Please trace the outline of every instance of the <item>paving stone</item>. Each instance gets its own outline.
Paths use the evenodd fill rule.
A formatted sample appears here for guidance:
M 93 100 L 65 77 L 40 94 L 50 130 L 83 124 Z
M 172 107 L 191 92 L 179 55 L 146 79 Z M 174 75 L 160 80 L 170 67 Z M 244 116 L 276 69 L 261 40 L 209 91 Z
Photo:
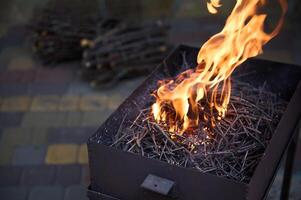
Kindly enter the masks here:
M 78 163 L 83 164 L 88 164 L 88 153 L 87 146 L 86 144 L 82 144 L 82 146 L 81 144 L 79 148 L 78 159 Z
M 46 164 L 72 164 L 76 163 L 77 156 L 78 150 L 78 145 L 72 144 L 52 144 L 54 145 L 49 145 L 48 148 L 46 158 L 45 160 Z
M 35 77 L 35 82 L 42 83 L 40 82 L 53 83 L 60 83 L 69 82 L 73 79 L 73 75 L 74 75 L 73 71 L 69 69 L 53 68 L 50 69 L 42 68 L 37 71 L 36 79 Z
M 22 79 L 23 74 L 22 73 L 14 72 L 5 71 L 1 71 L 0 74 L 0 83 L 3 84 L 13 83 L 17 82 L 21 79 Z
M 0 71 L 6 71 L 7 70 L 7 66 L 2 64 L 0 64 Z
M 38 145 L 25 145 L 23 146 L 17 147 L 15 150 L 12 161 L 12 164 L 16 166 L 33 165 L 42 165 L 44 162 L 45 157 L 46 153 L 46 146 Z
M 54 183 L 55 182 L 56 168 L 55 166 L 43 165 L 41 166 L 32 166 L 24 168 L 23 175 L 22 173 L 21 180 L 21 184 L 24 185 L 30 186 L 39 185 L 49 185 Z
M 85 186 L 81 185 L 73 185 L 68 187 L 67 187 L 65 191 L 65 193 L 64 200 L 88 200 L 86 193 L 86 189 L 87 190 Z
M 42 145 L 47 143 L 48 129 L 49 128 L 43 127 L 33 127 L 31 130 L 31 137 L 30 144 L 37 145 Z
M 80 184 L 81 180 L 81 166 L 79 165 L 60 165 L 57 170 L 56 181 L 55 183 L 60 185 L 67 186 L 73 185 L 76 184 Z
M 4 166 L 12 164 L 11 163 L 13 152 L 14 147 L 10 145 L 6 144 L 2 141 L 0 141 L 0 166 Z
M 28 83 L 32 81 L 33 81 L 35 75 L 35 71 L 31 70 L 12 70 L 14 71 L 9 71 L 1 72 L 0 75 L 0 83 L 3 84 L 9 84 L 13 83 L 14 84 L 16 83 L 21 84 Z
M 87 96 L 82 96 L 82 98 L 80 100 L 80 107 L 79 107 L 81 111 L 97 111 L 104 110 L 106 106 L 108 101 L 108 97 L 104 95 L 89 95 Z
M 53 128 L 49 129 L 48 135 L 48 139 L 47 140 L 49 144 L 71 144 L 75 143 L 76 144 L 80 144 L 84 143 L 88 140 L 89 136 L 93 134 L 95 130 L 95 128 L 87 127 L 88 128 L 78 127 L 66 127 L 62 128 Z
M 28 127 L 22 128 L 7 128 L 3 130 L 2 140 L 3 144 L 12 146 L 13 147 L 20 145 L 31 144 L 39 145 L 40 144 L 44 144 L 46 143 L 47 135 L 47 131 L 49 131 L 45 128 L 33 127 L 34 128 Z
M 82 184 L 85 186 L 89 186 L 90 182 L 90 171 L 88 165 L 83 165 L 82 168 Z
M 70 83 L 70 87 L 68 89 L 67 94 L 72 95 L 76 95 L 91 94 L 95 92 L 91 86 L 87 83 L 83 83 L 83 81 L 81 80 L 77 80 L 79 81 L 74 81 Z
M 66 115 L 67 115 L 66 118 L 65 126 L 66 126 L 70 127 L 69 126 L 73 127 L 74 126 L 79 126 L 81 124 L 82 116 L 83 115 L 82 112 L 67 112 Z
M 112 110 L 113 110 L 113 111 L 117 109 L 118 107 L 122 102 L 124 98 L 122 97 L 118 94 L 113 94 L 115 95 L 110 96 L 108 102 L 107 107 Z
M 29 196 L 29 200 L 63 200 L 64 194 L 64 188 L 60 186 L 36 186 L 31 189 Z
M 15 127 L 21 126 L 20 125 L 21 121 L 23 117 L 23 113 L 21 112 L 0 112 L 0 128 Z
M 30 109 L 32 110 L 30 111 L 57 111 L 60 101 L 60 96 L 54 95 L 44 95 L 42 96 L 37 96 L 33 98 L 33 101 Z
M 6 200 L 26 200 L 27 198 L 28 191 L 26 187 L 1 187 L 0 190 L 0 195 L 1 199 Z
M 73 96 L 69 95 L 67 96 L 63 96 L 60 102 L 59 107 L 59 111 L 78 111 L 79 109 L 80 96 L 72 95 Z
M 81 125 L 84 126 L 98 126 L 100 125 L 108 118 L 112 111 L 106 109 L 101 112 L 100 111 L 92 112 L 84 112 L 82 118 Z
M 59 84 L 55 83 L 51 84 L 47 83 L 32 83 L 28 85 L 28 94 L 31 95 L 61 95 L 66 93 L 69 87 L 69 84 Z
M 54 127 L 63 126 L 65 123 L 66 117 L 66 113 L 58 112 L 59 113 L 53 112 L 29 112 L 25 114 L 21 125 L 23 127 Z
M 19 84 L 13 83 L 15 84 L 0 84 L 0 96 L 9 96 L 26 95 L 28 92 L 28 85 L 26 84 Z
M 14 97 L 8 97 L 3 99 L 2 102 L 1 106 L 0 111 L 15 112 L 24 112 L 28 110 L 31 103 L 31 98 L 28 96 L 18 96 Z
M 22 168 L 21 167 L 9 166 L 1 166 L 0 169 L 0 188 L 4 186 L 15 186 L 19 184 L 21 179 L 22 172 Z
M 7 128 L 3 130 L 2 140 L 2 144 L 14 147 L 19 145 L 30 144 L 31 140 L 31 129 L 27 128 Z

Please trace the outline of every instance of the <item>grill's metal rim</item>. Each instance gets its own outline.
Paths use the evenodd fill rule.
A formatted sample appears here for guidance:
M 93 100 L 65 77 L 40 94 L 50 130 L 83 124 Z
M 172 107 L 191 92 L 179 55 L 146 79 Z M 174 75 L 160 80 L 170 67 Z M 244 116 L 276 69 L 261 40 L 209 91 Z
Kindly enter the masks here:
M 219 177 L 211 174 L 198 172 L 198 173 L 203 174 L 209 177 L 214 178 L 222 179 L 225 181 L 227 181 L 245 186 L 247 190 L 246 193 L 249 193 L 258 188 L 255 183 L 251 181 L 255 178 L 253 177 L 259 176 L 257 171 L 261 169 L 263 165 L 264 166 L 268 164 L 267 162 L 263 163 L 262 160 L 261 161 L 257 166 L 255 170 L 251 180 L 248 184 L 240 182 L 233 180 L 227 179 L 223 177 Z M 284 114 L 281 118 L 281 121 L 280 121 L 268 146 L 265 151 L 265 155 L 266 153 L 268 148 L 272 145 L 272 141 L 275 136 L 279 131 L 277 131 L 279 126 L 286 126 L 286 124 L 283 120 L 284 116 L 288 116 L 287 111 L 290 107 L 290 110 L 295 110 L 296 103 L 292 103 L 292 100 L 297 101 L 293 99 L 299 99 L 301 96 L 301 83 L 299 83 L 299 85 L 295 90 L 294 95 L 292 96 Z M 268 190 L 277 170 L 279 166 L 280 161 L 285 151 L 285 147 L 281 154 L 276 159 L 277 163 L 274 167 L 273 173 L 269 173 L 270 175 L 269 180 L 264 188 L 266 188 L 263 193 L 262 191 L 258 193 L 256 193 L 252 196 L 247 195 L 246 197 L 250 199 L 255 199 L 260 196 L 263 198 Z M 183 48 L 185 49 L 188 48 L 193 48 L 188 46 L 181 45 L 176 48 L 176 50 L 171 53 L 164 61 L 164 62 L 174 55 L 177 52 L 175 51 Z M 88 145 L 94 143 L 93 141 L 93 137 L 101 128 L 101 127 L 105 126 L 106 122 L 110 120 L 110 116 L 104 124 L 100 127 L 94 135 L 90 137 L 89 142 L 88 140 Z M 111 116 L 119 112 L 120 109 L 127 103 L 126 99 L 119 107 L 115 112 L 113 112 Z M 146 78 L 145 82 L 140 85 L 140 86 L 144 84 L 155 74 L 158 69 L 158 68 Z M 118 152 L 132 154 L 138 157 L 142 156 L 120 150 L 119 149 L 111 148 Z M 196 171 L 197 170 L 184 168 L 185 167 L 173 166 L 179 168 L 186 170 Z M 283 64 L 278 62 L 268 61 L 272 64 Z M 128 98 L 128 99 L 135 95 L 136 89 Z M 156 162 L 166 163 L 162 161 L 151 159 Z M 105 147 L 107 147 L 108 146 L 102 144 L 98 144 L 96 145 L 101 145 Z M 299 112 L 301 112 L 301 106 L 299 106 Z M 290 141 L 288 141 L 285 146 L 287 147 L 289 142 Z M 295 126 L 289 128 L 294 129 Z M 261 60 L 263 59 L 259 59 L 257 60 Z M 300 118 L 301 114 L 299 114 Z M 293 134 L 289 134 L 287 135 L 291 135 Z M 290 65 L 292 64 L 287 64 Z M 90 152 L 89 155 L 90 157 Z

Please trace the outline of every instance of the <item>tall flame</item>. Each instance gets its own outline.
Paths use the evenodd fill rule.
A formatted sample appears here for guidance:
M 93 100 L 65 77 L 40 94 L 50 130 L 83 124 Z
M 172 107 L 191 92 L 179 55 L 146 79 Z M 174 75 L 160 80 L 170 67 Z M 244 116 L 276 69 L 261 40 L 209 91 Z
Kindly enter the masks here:
M 210 121 L 213 127 L 215 122 L 225 116 L 231 93 L 231 83 L 230 76 L 236 67 L 242 63 L 248 58 L 256 56 L 261 53 L 263 45 L 277 35 L 281 28 L 284 20 L 284 15 L 287 9 L 287 4 L 285 0 L 278 0 L 281 6 L 282 12 L 280 19 L 275 29 L 270 33 L 264 32 L 264 24 L 267 14 L 258 14 L 258 9 L 266 4 L 265 0 L 237 0 L 235 6 L 227 20 L 224 27 L 221 32 L 211 37 L 200 49 L 197 58 L 197 65 L 195 69 L 187 70 L 171 80 L 164 80 L 159 82 L 159 88 L 154 93 L 156 101 L 152 106 L 152 113 L 156 121 L 168 126 L 170 132 L 180 135 L 191 128 L 197 127 L 200 120 Z M 207 5 L 209 12 L 214 13 L 218 11 L 214 8 L 222 6 L 218 0 L 212 0 Z M 209 107 L 211 115 L 205 114 L 208 112 L 201 112 L 205 107 Z M 203 115 L 203 119 L 198 118 Z M 173 112 L 169 111 L 171 107 Z

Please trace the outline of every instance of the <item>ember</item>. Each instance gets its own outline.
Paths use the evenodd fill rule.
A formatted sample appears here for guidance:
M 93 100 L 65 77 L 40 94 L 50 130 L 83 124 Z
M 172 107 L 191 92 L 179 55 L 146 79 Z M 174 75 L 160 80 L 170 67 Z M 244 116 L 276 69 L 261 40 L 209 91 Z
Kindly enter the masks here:
M 259 162 L 270 139 L 283 113 L 287 103 L 276 96 L 276 95 L 266 91 L 264 85 L 260 88 L 256 88 L 248 84 L 235 79 L 235 83 L 233 86 L 233 93 L 230 99 L 230 104 L 226 116 L 219 121 L 214 128 L 207 128 L 207 122 L 203 121 L 199 123 L 199 127 L 194 130 L 194 134 L 189 134 L 177 135 L 170 132 L 164 125 L 157 123 L 153 116 L 150 116 L 148 108 L 142 110 L 135 120 L 128 127 L 124 124 L 130 124 L 125 121 L 121 124 L 118 132 L 115 136 L 115 140 L 111 146 L 130 152 L 151 158 L 167 162 L 179 166 L 197 169 L 202 172 L 206 172 L 243 182 L 248 183 L 252 175 L 255 168 Z

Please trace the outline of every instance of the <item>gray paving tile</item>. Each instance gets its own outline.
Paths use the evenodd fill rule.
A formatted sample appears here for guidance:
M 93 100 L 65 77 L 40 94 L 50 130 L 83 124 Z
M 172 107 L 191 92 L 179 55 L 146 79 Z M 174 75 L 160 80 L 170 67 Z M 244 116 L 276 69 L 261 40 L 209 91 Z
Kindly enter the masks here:
M 70 186 L 66 188 L 65 193 L 64 200 L 88 200 L 87 196 L 86 195 L 86 187 L 82 185 L 72 185 L 74 186 Z
M 39 185 L 49 185 L 54 183 L 55 182 L 56 168 L 55 166 L 48 166 L 44 165 L 42 166 L 36 166 L 26 167 L 23 172 L 21 179 L 21 184 L 24 185 L 32 186 Z
M 29 194 L 29 200 L 63 200 L 64 194 L 64 188 L 60 186 L 37 186 L 32 188 Z
M 31 130 L 31 144 L 38 145 L 42 145 L 46 144 L 47 136 L 48 132 L 48 128 L 46 127 L 33 127 Z
M 28 94 L 31 95 L 53 95 L 51 94 L 60 95 L 64 94 L 68 91 L 69 85 L 67 84 L 60 84 L 54 83 L 56 84 L 42 83 L 32 83 L 28 85 Z
M 41 68 L 37 70 L 37 74 L 35 80 L 35 82 L 40 83 L 66 83 L 71 81 L 73 77 L 74 73 L 73 71 L 69 69 L 55 68 Z
M 79 144 L 86 143 L 89 136 L 93 134 L 95 132 L 96 128 L 97 127 L 64 127 L 60 128 L 51 128 L 49 129 L 47 142 L 50 144 L 65 143 L 75 143 Z
M 26 84 L 0 84 L 0 96 L 13 96 L 22 95 L 26 95 L 28 91 L 28 85 Z
M 88 165 L 83 165 L 82 170 L 82 184 L 87 187 L 90 183 L 90 174 Z
M 86 94 L 91 94 L 96 92 L 89 84 L 79 80 L 75 81 L 72 81 L 70 84 L 70 86 L 67 92 L 67 94 L 77 95 Z
M 108 109 L 106 109 L 102 111 L 97 111 L 87 112 L 83 113 L 83 115 L 81 123 L 82 126 L 99 126 L 108 118 L 112 111 Z
M 26 200 L 27 198 L 28 193 L 27 188 L 23 187 L 1 187 L 0 190 L 0 196 L 1 200 Z
M 23 168 L 19 167 L 9 166 L 4 166 L 0 167 L 0 187 L 7 186 L 11 186 L 18 185 L 20 182 Z
M 82 116 L 82 112 L 68 112 L 66 115 L 66 121 L 65 126 L 79 126 L 81 122 Z
M 55 183 L 59 185 L 67 186 L 71 185 L 80 184 L 81 180 L 81 166 L 79 165 L 60 165 L 62 166 L 58 166 L 57 174 L 56 175 L 56 179 Z
M 15 150 L 12 161 L 12 164 L 17 166 L 30 165 L 42 165 L 44 162 L 46 152 L 47 148 L 45 145 L 26 145 L 18 147 Z
M 21 84 L 28 83 L 32 81 L 33 81 L 35 75 L 35 71 L 33 70 L 7 70 L 7 71 L 0 73 L 0 83 L 3 84 L 12 84 L 16 83 Z
M 19 126 L 21 122 L 23 117 L 23 113 L 21 112 L 1 112 L 0 115 L 0 128 L 14 127 L 18 127 Z
M 65 124 L 66 114 L 67 113 L 61 112 L 29 112 L 25 114 L 22 123 L 22 127 L 45 127 L 54 126 L 52 127 L 62 126 Z

